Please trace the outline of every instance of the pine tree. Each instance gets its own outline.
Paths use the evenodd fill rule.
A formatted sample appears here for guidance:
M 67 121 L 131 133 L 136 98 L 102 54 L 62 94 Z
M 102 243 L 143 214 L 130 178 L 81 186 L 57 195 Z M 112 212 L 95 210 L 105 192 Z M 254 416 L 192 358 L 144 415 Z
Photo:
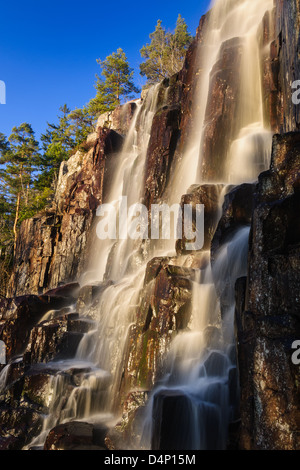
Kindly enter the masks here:
M 57 116 L 59 120 L 58 124 L 49 123 L 45 133 L 41 135 L 41 140 L 43 144 L 43 154 L 40 158 L 39 163 L 40 174 L 36 183 L 36 187 L 40 189 L 46 188 L 50 188 L 52 184 L 57 181 L 60 166 L 61 162 L 68 158 L 70 150 L 75 146 L 75 142 L 72 133 L 70 117 L 70 110 L 66 104 L 59 108 L 61 115 Z
M 139 89 L 134 85 L 133 78 L 134 70 L 130 68 L 128 60 L 124 51 L 120 48 L 115 52 L 113 53 L 104 60 L 98 59 L 97 62 L 101 68 L 101 76 L 96 76 L 97 80 L 95 87 L 97 91 L 96 97 L 90 101 L 87 107 L 88 113 L 94 117 L 112 110 L 122 103 L 123 101 L 131 98 L 133 93 L 139 93 Z
M 186 51 L 192 40 L 192 37 L 189 33 L 184 19 L 183 19 L 179 13 L 177 20 L 176 27 L 174 33 L 166 32 L 162 25 L 161 20 L 158 20 L 155 31 L 149 35 L 151 42 L 142 48 L 140 51 L 142 58 L 147 59 L 140 66 L 140 71 L 141 75 L 147 77 L 147 84 L 153 84 L 171 76 L 179 71 L 182 67 Z
M 169 39 L 169 51 L 168 58 L 169 56 L 168 65 L 168 72 L 170 76 L 178 72 L 181 68 L 185 57 L 186 51 L 192 41 L 192 36 L 189 34 L 187 26 L 184 20 L 179 13 L 177 20 L 176 26 L 174 34 L 170 34 Z
M 17 229 L 19 221 L 26 217 L 28 210 L 30 214 L 32 199 L 32 190 L 39 159 L 39 145 L 35 138 L 31 125 L 27 123 L 23 123 L 18 127 L 14 127 L 8 141 L 2 138 L 0 163 L 1 167 L 0 174 L 0 180 L 2 184 L 2 190 L 5 189 L 2 200 L 6 210 L 10 207 L 10 211 L 14 219 L 12 231 L 14 236 L 14 252 L 16 247 Z
M 83 142 L 85 141 L 89 134 L 95 131 L 95 127 L 96 119 L 90 112 L 87 106 L 82 107 L 84 108 L 77 108 L 69 113 L 70 125 L 69 129 L 70 129 L 72 137 L 73 137 L 75 146 L 79 146 Z
M 142 76 L 146 76 L 149 83 L 154 83 L 158 82 L 162 80 L 168 76 L 165 65 L 167 61 L 168 36 L 165 30 L 162 26 L 162 21 L 158 19 L 156 27 L 154 32 L 149 35 L 151 42 L 142 48 L 140 51 L 141 57 L 147 60 L 140 65 L 140 72 Z

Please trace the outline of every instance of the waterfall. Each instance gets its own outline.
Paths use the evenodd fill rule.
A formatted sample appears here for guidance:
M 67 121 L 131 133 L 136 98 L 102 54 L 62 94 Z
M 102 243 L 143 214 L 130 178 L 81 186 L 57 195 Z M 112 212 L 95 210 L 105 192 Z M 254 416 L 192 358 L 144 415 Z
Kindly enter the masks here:
M 192 313 L 187 329 L 177 335 L 171 344 L 165 363 L 165 373 L 150 395 L 143 422 L 141 448 L 167 449 L 170 444 L 164 430 L 167 409 L 171 402 L 176 414 L 173 422 L 168 423 L 173 449 L 225 449 L 229 423 L 235 421 L 238 410 L 238 383 L 233 333 L 234 285 L 237 278 L 246 274 L 249 227 L 243 226 L 221 247 L 213 264 L 210 263 L 210 251 L 204 250 L 198 255 L 207 261 L 204 268 L 196 270 L 192 293 Z M 175 247 L 168 244 L 144 244 L 141 239 L 133 240 L 124 236 L 117 240 L 99 240 L 95 237 L 92 260 L 89 271 L 81 278 L 81 285 L 103 286 L 98 303 L 83 314 L 93 319 L 93 327 L 81 340 L 74 360 L 46 364 L 59 372 L 53 376 L 50 398 L 50 412 L 44 423 L 42 433 L 27 447 L 41 445 L 50 429 L 58 423 L 74 419 L 113 422 L 114 416 L 114 400 L 119 389 L 129 328 L 135 321 L 147 263 L 154 256 L 173 254 L 173 264 L 185 262 L 174 257 Z M 224 194 L 231 185 L 255 181 L 259 173 L 268 167 L 271 149 L 271 133 L 263 121 L 259 51 L 257 37 L 257 29 L 266 11 L 272 9 L 273 0 L 216 0 L 210 12 L 200 59 L 202 64 L 201 84 L 195 105 L 194 116 L 197 125 L 189 140 L 189 144 L 181 160 L 173 170 L 164 201 L 168 204 L 179 203 L 182 195 L 192 185 L 212 181 L 204 175 L 202 169 L 209 162 L 206 152 L 210 91 L 221 52 L 233 40 L 241 49 L 241 60 L 235 73 L 239 83 L 236 109 L 233 118 L 231 136 L 225 135 L 225 144 L 221 149 L 222 170 L 217 179 L 226 188 L 220 192 L 219 212 L 221 216 Z M 145 101 L 139 101 L 124 145 L 115 162 L 114 178 L 105 202 L 118 209 L 121 198 L 126 197 L 129 206 L 142 201 L 145 165 L 152 121 L 157 108 L 159 89 L 158 85 L 149 90 Z M 66 398 L 64 391 L 70 368 L 80 371 L 83 378 L 79 386 Z M 227 289 L 228 301 L 225 311 L 221 313 L 219 287 Z M 169 99 L 167 89 L 163 100 Z
M 233 423 L 238 417 L 238 377 L 234 339 L 234 309 L 235 305 L 234 288 L 236 279 L 247 274 L 247 262 L 249 226 L 243 226 L 234 232 L 229 240 L 219 251 L 212 267 L 210 263 L 193 284 L 192 316 L 188 327 L 190 331 L 178 334 L 171 346 L 166 361 L 166 373 L 151 393 L 145 415 L 141 444 L 146 448 L 165 450 L 225 449 L 227 444 L 229 423 Z M 229 142 L 221 154 L 223 169 L 217 180 L 225 184 L 219 200 L 220 212 L 227 185 L 236 185 L 246 182 L 255 182 L 260 172 L 268 168 L 270 162 L 272 133 L 264 124 L 259 50 L 257 38 L 257 31 L 265 13 L 272 8 L 272 0 L 220 0 L 213 3 L 209 18 L 201 56 L 202 66 L 201 79 L 195 112 L 197 128 L 190 137 L 190 142 L 180 167 L 175 170 L 174 180 L 170 183 L 181 187 L 182 179 L 188 184 L 209 181 L 202 169 L 207 163 L 205 142 L 208 124 L 206 114 L 209 109 L 211 86 L 223 46 L 234 42 L 242 45 L 241 59 L 238 71 L 239 90 L 237 104 L 231 125 L 233 133 L 224 137 Z M 226 289 L 226 306 L 221 316 L 219 289 Z M 193 181 L 193 171 L 198 163 L 198 181 Z M 204 251 L 202 256 L 210 256 Z

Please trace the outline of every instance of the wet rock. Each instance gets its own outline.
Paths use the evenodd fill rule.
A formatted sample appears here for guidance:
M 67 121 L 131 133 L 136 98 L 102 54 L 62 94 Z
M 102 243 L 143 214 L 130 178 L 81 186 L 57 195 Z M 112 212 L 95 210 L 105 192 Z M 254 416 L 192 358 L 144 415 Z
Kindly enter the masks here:
M 264 106 L 264 112 L 265 122 L 270 124 L 272 131 L 278 133 L 284 133 L 300 129 L 300 118 L 299 107 L 293 103 L 292 95 L 298 88 L 292 88 L 292 84 L 299 79 L 300 74 L 299 59 L 299 31 L 300 27 L 299 16 L 299 5 L 296 0 L 285 2 L 281 0 L 276 0 L 272 11 L 266 13 L 259 31 L 259 36 L 261 47 L 262 69 L 263 73 L 262 77 Z
M 299 367 L 292 363 L 292 343 L 300 336 L 299 269 L 299 250 L 300 234 L 298 221 L 300 168 L 300 141 L 298 132 L 275 136 L 273 142 L 273 152 L 270 170 L 260 175 L 256 191 L 256 200 L 250 236 L 250 247 L 247 285 L 241 280 L 237 286 L 237 304 L 236 315 L 238 356 L 241 391 L 241 447 L 247 449 L 299 449 L 298 435 L 299 431 Z M 241 299 L 245 288 L 245 301 Z
M 0 441 L 0 450 L 21 450 L 23 446 L 29 443 L 33 437 L 41 431 L 42 427 L 42 420 L 40 414 L 33 410 L 20 407 L 9 407 L 1 406 L 0 411 L 1 432 Z
M 104 436 L 107 431 L 106 427 L 100 430 L 100 427 L 94 427 L 94 425 L 84 422 L 73 421 L 66 423 L 57 426 L 50 431 L 46 439 L 44 446 L 44 450 L 103 450 L 106 448 L 100 444 L 104 444 Z
M 73 282 L 75 283 L 64 284 L 54 289 L 45 292 L 44 294 L 45 296 L 56 297 L 64 297 L 69 298 L 70 302 L 77 299 L 80 287 L 79 283 Z
M 260 52 L 262 76 L 262 95 L 264 118 L 264 122 L 269 125 L 273 132 L 279 132 L 280 127 L 282 120 L 281 111 L 282 113 L 279 92 L 279 72 L 280 68 L 279 55 L 280 44 L 279 46 L 279 37 L 276 37 L 275 25 L 276 23 L 276 11 L 275 8 L 273 10 L 266 12 L 261 24 L 258 29 L 258 41 Z
M 226 374 L 229 368 L 229 361 L 226 355 L 220 352 L 215 350 L 216 351 L 211 351 L 204 363 L 204 365 L 207 376 L 216 377 L 224 377 Z
M 153 418 L 152 437 L 152 443 L 151 448 L 154 450 L 180 450 L 203 449 L 213 450 L 222 448 L 222 439 L 216 431 L 220 424 L 220 410 L 212 403 L 205 401 L 193 400 L 192 397 L 186 395 L 180 390 L 161 390 L 155 394 L 154 398 L 152 420 Z M 219 383 L 210 385 L 216 387 L 216 394 L 219 395 Z M 195 432 L 195 428 L 198 428 L 198 432 Z
M 167 257 L 156 257 L 149 261 L 147 265 L 146 272 L 145 271 L 144 285 L 146 285 L 151 281 L 155 279 L 159 273 L 161 269 L 167 266 L 171 258 Z
M 194 185 L 188 190 L 188 194 L 182 196 L 181 203 L 181 207 L 183 215 L 182 226 L 182 238 L 176 242 L 176 250 L 179 255 L 188 253 L 191 251 L 186 250 L 186 243 L 193 243 L 195 240 L 188 240 L 185 235 L 184 222 L 184 205 L 191 205 L 193 210 L 192 223 L 192 229 L 199 239 L 199 241 L 204 234 L 203 246 L 199 249 L 208 250 L 210 247 L 211 241 L 215 232 L 219 216 L 219 211 L 220 195 L 223 188 L 223 184 L 208 184 L 204 185 Z M 197 204 L 204 204 L 204 227 L 197 227 L 196 218 L 196 208 Z
M 152 204 L 156 204 L 162 195 L 167 185 L 169 179 L 170 171 L 179 136 L 179 129 L 181 113 L 180 112 L 180 107 L 172 105 L 172 107 L 168 106 L 164 107 L 157 112 L 153 119 L 149 144 L 147 152 L 145 173 L 146 177 L 145 182 L 145 188 L 144 203 L 149 209 Z
M 246 275 L 247 267 L 248 245 L 250 226 L 253 214 L 256 185 L 246 183 L 232 188 L 229 185 L 227 194 L 225 194 L 222 212 L 218 225 L 211 243 L 211 261 L 212 273 L 217 293 L 220 299 L 221 314 L 224 319 L 234 303 L 234 290 L 236 279 L 241 276 Z
M 149 394 L 148 391 L 141 390 L 137 391 L 133 391 L 129 393 L 124 402 L 122 416 L 120 422 L 114 427 L 109 430 L 106 436 L 105 441 L 106 447 L 110 450 L 135 449 L 140 450 L 142 444 L 143 421 L 145 417 L 144 413 Z
M 228 384 L 229 394 L 230 418 L 230 422 L 233 423 L 237 421 L 239 421 L 239 380 L 237 368 L 238 367 L 232 366 L 229 368 L 228 375 Z
M 202 70 L 203 66 L 202 56 L 200 51 L 203 43 L 204 34 L 209 13 L 201 17 L 196 37 L 188 49 L 183 66 L 181 71 L 161 83 L 158 99 L 158 111 L 154 118 L 147 155 L 147 161 L 145 183 L 144 201 L 147 207 L 154 203 L 158 203 L 163 194 L 168 188 L 168 182 L 172 180 L 175 164 L 180 162 L 193 134 L 198 132 L 197 123 L 192 112 L 195 104 L 195 98 L 201 85 Z
M 99 299 L 102 293 L 105 289 L 114 283 L 110 280 L 101 282 L 95 284 L 83 286 L 80 290 L 78 296 L 76 307 L 79 313 L 83 313 L 92 305 L 94 301 Z
M 191 406 L 191 404 L 187 396 L 179 390 L 163 390 L 155 394 L 154 399 L 152 420 L 153 419 L 152 437 L 151 450 L 190 450 L 194 438 L 189 421 L 189 413 Z
M 219 345 L 220 347 L 221 341 L 221 333 L 220 328 L 213 326 L 208 326 L 204 329 L 203 334 L 203 339 L 205 344 L 211 348 L 218 348 Z
M 54 297 L 46 296 L 28 295 L 9 299 L 3 299 L 0 304 L 0 339 L 5 342 L 7 359 L 8 360 L 23 353 L 26 348 L 32 328 L 34 327 L 46 312 L 52 309 L 58 309 L 63 307 L 69 303 L 69 299 L 57 296 Z
M 197 98 L 202 85 L 202 77 L 204 66 L 203 47 L 206 28 L 210 16 L 208 11 L 208 13 L 202 16 L 200 20 L 195 39 L 191 44 L 186 54 L 183 66 L 178 78 L 183 84 L 180 103 L 182 115 L 180 125 L 180 136 L 176 152 L 175 158 L 178 159 L 182 156 L 187 149 L 190 142 L 199 131 L 198 124 L 196 117 L 200 107 L 204 105 L 201 102 L 197 107 Z
M 222 181 L 225 172 L 226 164 L 226 158 L 229 151 L 230 144 L 236 136 L 235 119 L 238 103 L 235 97 L 240 93 L 240 84 L 238 71 L 240 67 L 243 51 L 243 41 L 239 38 L 234 38 L 223 43 L 220 52 L 218 61 L 214 66 L 211 72 L 210 79 L 210 87 L 205 116 L 202 154 L 206 156 L 202 169 L 202 177 L 204 181 Z
M 254 207 L 254 193 L 256 188 L 256 184 L 250 184 L 246 183 L 235 187 L 227 187 L 227 193 L 225 194 L 224 201 L 222 208 L 222 214 L 211 242 L 211 258 L 213 263 L 217 255 L 219 248 L 224 244 L 231 239 L 232 235 L 241 227 L 250 226 Z
M 125 365 L 120 387 L 121 395 L 125 398 L 130 390 L 138 387 L 147 390 L 151 389 L 163 372 L 165 354 L 168 350 L 171 341 L 178 332 L 184 330 L 188 325 L 191 314 L 192 279 L 194 275 L 194 269 L 186 269 L 167 264 L 167 259 L 156 258 L 149 263 L 146 275 L 147 281 L 137 311 L 137 322 L 130 327 L 126 352 Z
M 79 343 L 83 336 L 82 332 L 74 330 L 74 321 L 65 316 L 57 319 L 43 322 L 32 329 L 28 345 L 24 355 L 24 361 L 31 364 L 36 363 L 48 362 L 54 359 L 65 359 L 74 357 L 76 353 Z M 78 326 L 80 330 L 81 326 L 79 322 Z

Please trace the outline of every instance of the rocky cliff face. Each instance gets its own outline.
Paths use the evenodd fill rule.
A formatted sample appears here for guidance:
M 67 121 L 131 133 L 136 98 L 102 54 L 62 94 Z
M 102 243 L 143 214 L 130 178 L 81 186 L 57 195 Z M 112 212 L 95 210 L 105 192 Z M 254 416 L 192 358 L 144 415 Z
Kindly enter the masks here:
M 261 174 L 254 192 L 254 208 L 252 218 L 248 267 L 248 278 L 239 279 L 236 286 L 236 319 L 241 388 L 241 416 L 242 427 L 240 447 L 247 449 L 299 449 L 299 367 L 292 362 L 292 343 L 300 334 L 298 295 L 299 289 L 299 239 L 298 235 L 299 218 L 296 213 L 299 199 L 299 132 L 288 132 L 299 130 L 299 107 L 292 103 L 292 83 L 299 78 L 299 46 L 300 6 L 298 1 L 285 2 L 280 0 L 275 2 L 274 17 L 264 17 L 265 42 L 271 41 L 270 56 L 265 58 L 264 92 L 269 106 L 268 111 L 272 128 L 281 133 L 274 136 L 270 170 Z
M 292 342 L 300 338 L 299 321 L 299 229 L 300 148 L 299 129 L 299 108 L 292 103 L 291 83 L 300 78 L 298 40 L 300 9 L 299 0 L 275 0 L 273 11 L 266 14 L 258 30 L 262 75 L 262 89 L 265 118 L 274 134 L 271 168 L 260 175 L 258 183 L 230 187 L 219 183 L 223 163 L 222 158 L 236 132 L 232 125 L 239 85 L 233 71 L 239 67 L 242 52 L 240 40 L 224 43 L 210 83 L 209 101 L 205 114 L 204 150 L 209 157 L 202 169 L 202 179 L 217 182 L 192 186 L 180 203 L 205 204 L 205 229 L 204 252 L 186 253 L 183 239 L 176 243 L 176 257 L 155 257 L 148 263 L 138 306 L 132 306 L 134 315 L 128 336 L 123 367 L 116 387 L 115 408 L 123 415 L 118 427 L 109 431 L 104 427 L 100 429 L 89 423 L 67 423 L 52 430 L 46 441 L 45 449 L 106 448 L 112 449 L 132 445 L 139 432 L 139 420 L 150 391 L 162 375 L 165 355 L 173 338 L 186 329 L 191 317 L 192 284 L 196 270 L 202 272 L 210 261 L 214 265 L 216 255 L 238 227 L 251 227 L 247 277 L 237 279 L 235 306 L 236 338 L 240 385 L 240 420 L 235 414 L 232 419 L 228 447 L 244 449 L 299 449 L 299 367 L 291 362 Z M 97 207 L 104 202 L 114 176 L 115 157 L 122 145 L 131 123 L 136 103 L 132 102 L 112 113 L 99 118 L 97 132 L 88 138 L 85 153 L 78 152 L 62 165 L 54 204 L 46 211 L 22 223 L 18 239 L 15 263 L 7 295 L 0 305 L 0 338 L 7 346 L 7 359 L 13 362 L 1 376 L 0 386 L 5 385 L 0 395 L 1 449 L 20 449 L 42 430 L 42 415 L 48 413 L 51 405 L 48 399 L 58 374 L 65 379 L 64 404 L 86 379 L 92 370 L 73 368 L 58 372 L 48 361 L 73 357 L 80 340 L 93 326 L 93 317 L 80 315 L 88 307 L 96 306 L 104 290 L 111 282 L 80 288 L 79 281 L 86 268 Z M 193 120 L 192 105 L 201 82 L 201 51 L 208 15 L 201 19 L 196 38 L 189 49 L 182 71 L 160 84 L 146 158 L 143 201 L 148 206 L 161 200 L 177 165 L 181 160 L 190 134 L 197 131 L 197 123 Z M 186 397 L 158 395 L 156 406 L 164 400 L 167 420 L 174 408 L 178 409 Z M 230 301 L 227 283 L 217 285 L 222 314 L 226 313 Z M 173 439 L 164 432 L 159 440 L 154 435 L 153 448 L 169 445 Z M 221 213 L 218 203 L 221 192 L 226 195 Z M 237 370 L 233 367 L 230 380 L 235 384 Z M 231 399 L 236 403 L 236 385 L 231 390 Z M 218 332 L 210 330 L 205 333 L 211 340 Z M 105 379 L 100 386 L 101 391 L 109 387 Z M 211 259 L 204 253 L 211 248 Z
M 123 137 L 112 129 L 98 127 L 97 133 L 91 135 L 86 144 L 86 152 L 79 151 L 61 166 L 56 195 L 52 207 L 34 217 L 23 222 L 20 228 L 17 244 L 13 273 L 8 288 L 8 297 L 28 294 L 38 294 L 74 279 L 78 279 L 83 271 L 88 254 L 88 240 L 97 206 L 102 203 L 105 197 L 105 185 L 109 184 L 114 155 L 119 151 L 123 142 Z
M 237 331 L 241 385 L 241 414 L 242 422 L 241 447 L 248 449 L 299 449 L 299 366 L 292 363 L 293 343 L 300 335 L 299 308 L 299 217 L 297 213 L 299 205 L 299 179 L 300 175 L 299 132 L 274 136 L 271 169 L 260 175 L 255 194 L 255 202 L 250 239 L 248 274 L 247 279 L 238 279 L 236 290 L 238 299 L 236 313 Z

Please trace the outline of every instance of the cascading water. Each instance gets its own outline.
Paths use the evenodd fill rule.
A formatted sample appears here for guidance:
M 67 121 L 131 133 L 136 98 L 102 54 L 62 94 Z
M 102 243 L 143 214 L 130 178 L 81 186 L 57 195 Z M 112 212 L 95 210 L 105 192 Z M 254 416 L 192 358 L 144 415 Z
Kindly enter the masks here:
M 87 313 L 88 320 L 93 322 L 93 328 L 85 334 L 79 345 L 75 358 L 72 360 L 47 363 L 47 368 L 57 372 L 53 376 L 49 396 L 50 410 L 44 421 L 41 434 L 25 448 L 38 448 L 43 444 L 48 433 L 56 424 L 71 420 L 84 418 L 90 421 L 107 422 L 111 419 L 111 403 L 122 367 L 124 349 L 129 325 L 134 321 L 134 308 L 137 304 L 145 270 L 145 262 L 142 251 L 142 240 L 132 240 L 122 236 L 118 241 L 109 239 L 101 240 L 95 237 L 94 253 L 99 253 L 91 263 L 90 269 L 81 280 L 81 285 L 99 285 L 103 279 L 109 278 L 108 286 L 104 287 L 99 303 L 92 312 L 90 309 Z M 150 135 L 152 120 L 156 110 L 159 86 L 150 89 L 144 102 L 138 101 L 132 122 L 122 150 L 117 157 L 113 183 L 105 202 L 118 211 L 120 199 L 126 197 L 128 206 L 140 201 L 147 148 Z M 70 395 L 66 396 L 70 378 L 68 372 L 80 376 L 80 384 Z M 107 217 L 114 217 L 113 211 Z
M 237 378 L 233 334 L 234 284 L 237 278 L 246 274 L 246 256 L 248 244 L 249 227 L 241 227 L 221 248 L 215 261 L 211 267 L 209 251 L 202 251 L 201 258 L 208 261 L 193 282 L 192 314 L 187 331 L 181 333 L 173 340 L 165 363 L 165 375 L 155 387 L 151 395 L 146 409 L 142 433 L 141 448 L 168 448 L 168 442 L 164 441 L 164 400 L 174 399 L 176 414 L 174 423 L 168 423 L 172 431 L 173 449 L 222 449 L 226 447 L 228 424 L 236 418 L 237 406 Z M 124 236 L 119 240 L 95 241 L 94 261 L 81 282 L 83 286 L 104 281 L 98 304 L 85 314 L 94 321 L 92 329 L 84 335 L 74 360 L 46 364 L 57 370 L 49 393 L 50 411 L 40 436 L 31 443 L 29 447 L 41 445 L 50 429 L 58 423 L 74 419 L 83 419 L 91 422 L 112 419 L 114 397 L 118 392 L 123 366 L 125 345 L 129 327 L 134 321 L 147 262 L 152 257 L 161 255 L 166 246 L 156 242 L 152 251 L 147 252 L 141 240 L 133 240 Z M 193 184 L 203 182 L 196 170 L 199 165 L 199 175 L 206 156 L 203 152 L 203 140 L 205 136 L 205 112 L 209 94 L 211 72 L 218 58 L 223 43 L 233 38 L 240 38 L 243 45 L 243 57 L 237 74 L 241 83 L 234 120 L 235 134 L 223 159 L 225 163 L 221 181 L 225 189 L 220 192 L 219 211 L 220 215 L 226 186 L 255 180 L 260 172 L 268 167 L 271 145 L 271 133 L 264 127 L 262 105 L 259 52 L 256 33 L 265 12 L 272 9 L 272 0 L 217 0 L 211 10 L 201 57 L 202 69 L 200 93 L 195 118 L 197 125 L 181 163 L 174 169 L 164 202 L 170 205 L 180 202 L 181 195 Z M 141 202 L 145 163 L 152 122 L 156 109 L 159 85 L 150 90 L 144 103 L 139 102 L 123 149 L 116 160 L 113 183 L 106 201 L 117 208 L 121 197 L 126 196 L 128 205 Z M 81 384 L 67 398 L 65 392 L 69 369 L 77 370 L 81 377 Z M 221 319 L 220 293 L 221 289 L 227 289 L 229 301 Z M 167 245 L 166 257 L 173 247 Z
M 145 448 L 160 449 L 226 449 L 229 423 L 238 417 L 238 379 L 236 363 L 233 326 L 234 322 L 234 287 L 236 279 L 246 275 L 249 227 L 245 226 L 236 231 L 228 242 L 220 248 L 212 269 L 210 262 L 201 277 L 201 281 L 193 283 L 193 308 L 192 317 L 188 327 L 192 331 L 179 334 L 171 346 L 166 363 L 166 374 L 152 392 L 145 417 L 142 442 Z M 229 151 L 223 154 L 224 170 L 220 180 L 225 184 L 225 189 L 220 195 L 220 210 L 227 185 L 255 181 L 259 173 L 269 167 L 272 133 L 264 126 L 261 90 L 261 77 L 257 30 L 266 11 L 272 9 L 272 1 L 220 0 L 214 2 L 209 19 L 201 58 L 203 67 L 198 102 L 203 105 L 196 108 L 197 129 L 194 133 L 181 166 L 175 173 L 173 184 L 180 181 L 184 165 L 190 163 L 183 177 L 188 181 L 198 162 L 196 158 L 199 154 L 199 174 L 207 156 L 204 151 L 205 127 L 205 112 L 208 101 L 210 83 L 213 77 L 211 73 L 218 59 L 223 44 L 230 39 L 239 38 L 243 48 L 241 64 L 235 72 L 239 74 L 240 90 L 234 119 L 235 135 L 229 143 Z M 226 306 L 220 315 L 220 293 L 226 291 Z

